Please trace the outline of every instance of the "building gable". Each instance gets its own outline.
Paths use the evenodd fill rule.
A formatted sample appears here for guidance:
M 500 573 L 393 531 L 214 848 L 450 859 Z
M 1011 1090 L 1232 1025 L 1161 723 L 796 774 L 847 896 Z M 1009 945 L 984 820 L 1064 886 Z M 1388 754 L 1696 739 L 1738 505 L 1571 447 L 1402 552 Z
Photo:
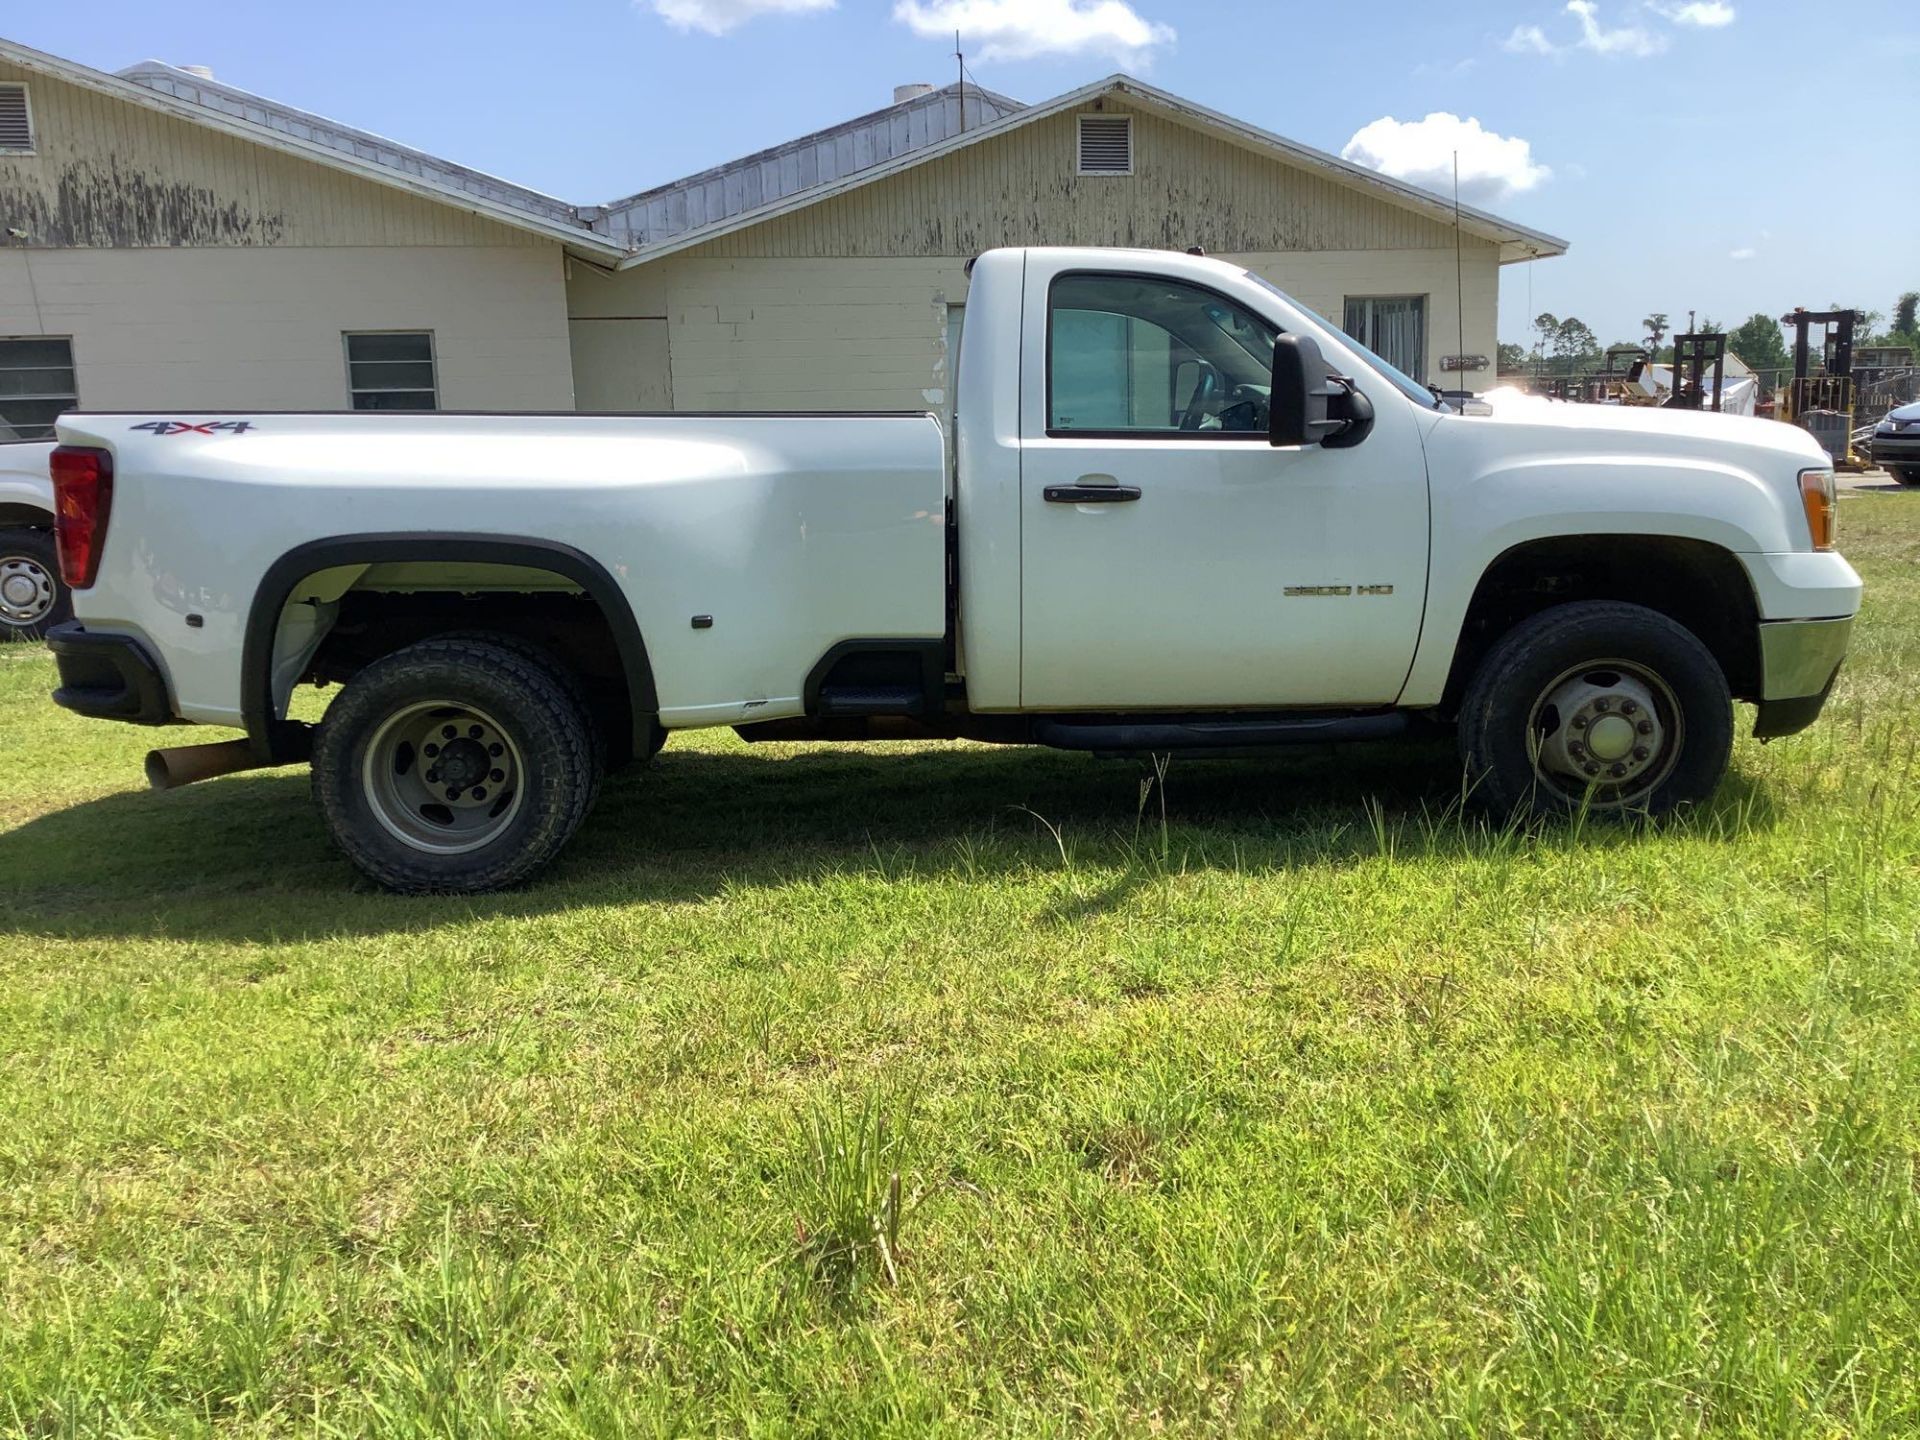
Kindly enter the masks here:
M 1062 112 L 1007 131 L 866 185 L 709 241 L 693 252 L 706 257 L 967 256 L 1002 245 L 1067 244 L 1185 249 L 1198 244 L 1213 253 L 1445 248 L 1454 245 L 1453 227 L 1315 172 L 1280 161 L 1152 109 L 1105 97 L 1099 115 L 1132 118 L 1132 174 L 1079 174 L 1079 110 Z
M 31 99 L 35 134 L 33 153 L 0 155 L 0 217 L 7 229 L 25 233 L 13 242 L 35 247 L 434 245 L 520 246 L 550 244 L 538 236 L 86 89 L 0 61 L 0 81 L 25 82 Z

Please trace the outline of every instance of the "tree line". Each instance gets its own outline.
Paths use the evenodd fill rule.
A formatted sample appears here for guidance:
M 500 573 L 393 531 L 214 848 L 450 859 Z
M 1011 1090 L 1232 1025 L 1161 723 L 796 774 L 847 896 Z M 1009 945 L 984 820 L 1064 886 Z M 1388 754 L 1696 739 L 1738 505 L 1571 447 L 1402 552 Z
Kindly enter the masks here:
M 1607 349 L 1644 348 L 1658 361 L 1671 362 L 1674 351 L 1667 338 L 1675 331 L 1667 312 L 1654 312 L 1642 319 L 1642 336 L 1603 347 L 1594 331 L 1580 319 L 1543 312 L 1532 321 L 1532 345 L 1504 342 L 1499 345 L 1499 370 L 1503 373 L 1524 373 L 1551 376 L 1582 375 L 1601 368 Z M 1729 351 L 1756 372 L 1791 370 L 1792 357 L 1779 316 L 1757 312 L 1730 329 L 1709 317 L 1698 317 L 1693 324 L 1696 333 L 1727 333 Z M 1904 346 L 1920 358 L 1920 291 L 1907 291 L 1896 300 L 1889 320 L 1887 311 L 1863 310 L 1864 321 L 1856 327 L 1855 347 Z M 1836 303 L 1827 308 L 1838 310 L 1847 308 Z

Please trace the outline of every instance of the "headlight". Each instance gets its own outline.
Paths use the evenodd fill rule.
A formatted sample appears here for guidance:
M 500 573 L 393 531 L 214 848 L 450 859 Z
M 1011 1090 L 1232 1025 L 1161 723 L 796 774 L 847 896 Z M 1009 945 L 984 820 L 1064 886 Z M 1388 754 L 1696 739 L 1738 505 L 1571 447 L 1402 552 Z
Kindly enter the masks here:
M 1834 472 L 1827 468 L 1802 470 L 1798 475 L 1799 487 L 1814 551 L 1830 551 L 1834 549 L 1836 529 L 1836 490 Z

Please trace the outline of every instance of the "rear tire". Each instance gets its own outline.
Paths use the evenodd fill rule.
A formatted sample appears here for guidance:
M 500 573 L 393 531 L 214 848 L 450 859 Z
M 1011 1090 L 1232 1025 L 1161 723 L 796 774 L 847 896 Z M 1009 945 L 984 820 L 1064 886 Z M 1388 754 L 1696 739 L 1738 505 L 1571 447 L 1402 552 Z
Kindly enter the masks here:
M 1459 745 L 1474 795 L 1497 813 L 1659 815 L 1709 798 L 1726 772 L 1732 745 L 1731 696 L 1719 664 L 1697 637 L 1668 617 L 1641 606 L 1615 602 L 1584 602 L 1554 607 L 1520 623 L 1494 646 L 1469 683 L 1460 716 Z
M 60 576 L 54 539 L 50 531 L 25 527 L 0 529 L 0 640 L 40 640 L 52 626 L 71 617 L 71 595 Z
M 476 893 L 509 887 L 528 878 L 556 855 L 584 819 L 597 789 L 600 769 L 587 710 L 561 675 L 519 649 L 475 637 L 424 640 L 371 663 L 352 679 L 327 711 L 314 742 L 313 793 L 331 837 L 353 864 L 376 883 L 399 893 Z

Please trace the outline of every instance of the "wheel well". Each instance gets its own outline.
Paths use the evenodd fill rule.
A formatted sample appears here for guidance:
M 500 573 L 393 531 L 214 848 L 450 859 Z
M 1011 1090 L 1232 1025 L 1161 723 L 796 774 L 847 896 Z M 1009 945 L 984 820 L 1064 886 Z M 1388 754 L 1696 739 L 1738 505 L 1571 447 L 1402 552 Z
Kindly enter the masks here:
M 1499 556 L 1483 574 L 1468 610 L 1445 693 L 1445 707 L 1452 711 L 1479 663 L 1500 637 L 1524 619 L 1554 606 L 1581 600 L 1615 600 L 1642 605 L 1665 615 L 1688 629 L 1715 655 L 1736 698 L 1758 699 L 1761 685 L 1757 605 L 1749 578 L 1732 552 L 1706 542 L 1674 537 L 1627 535 L 1586 535 L 1549 538 L 1520 545 Z
M 250 609 L 243 653 L 243 707 L 249 738 L 266 755 L 292 748 L 278 699 L 297 680 L 346 681 L 373 661 L 429 636 L 465 631 L 507 635 L 535 645 L 577 673 L 611 737 L 650 737 L 658 706 L 645 645 L 624 594 L 603 567 L 580 551 L 547 542 L 511 538 L 399 535 L 347 537 L 300 546 L 269 567 Z
M 11 528 L 22 527 L 51 530 L 55 518 L 47 511 L 25 503 L 0 503 L 0 528 Z
M 421 589 L 394 591 L 354 588 L 340 596 L 334 620 L 309 661 L 303 679 L 342 684 L 372 662 L 420 640 L 453 633 L 495 633 L 529 642 L 579 676 L 611 735 L 630 733 L 633 720 L 624 666 L 614 632 L 596 601 L 579 590 L 543 592 L 479 592 Z

